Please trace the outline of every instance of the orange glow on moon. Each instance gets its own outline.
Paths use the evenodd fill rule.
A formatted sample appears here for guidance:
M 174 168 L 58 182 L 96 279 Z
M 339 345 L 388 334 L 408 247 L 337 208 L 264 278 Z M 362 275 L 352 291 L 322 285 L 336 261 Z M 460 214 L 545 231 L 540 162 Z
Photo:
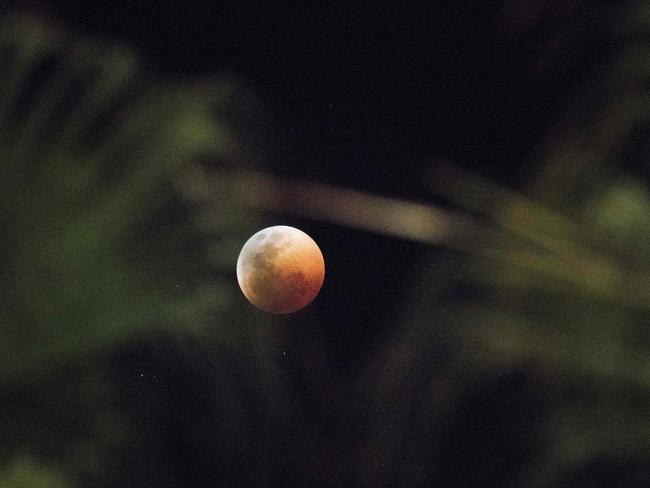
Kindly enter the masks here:
M 313 301 L 319 292 L 324 280 L 325 269 L 323 256 L 317 244 L 305 233 L 295 228 L 287 226 L 272 226 L 257 232 L 244 244 L 237 262 L 237 277 L 241 290 L 250 303 L 265 311 L 278 314 L 287 314 L 303 308 Z

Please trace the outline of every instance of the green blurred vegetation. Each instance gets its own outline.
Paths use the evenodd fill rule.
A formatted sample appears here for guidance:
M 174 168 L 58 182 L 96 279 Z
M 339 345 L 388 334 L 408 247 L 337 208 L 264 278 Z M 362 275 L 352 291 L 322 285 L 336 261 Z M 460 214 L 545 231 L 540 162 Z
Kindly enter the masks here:
M 57 470 L 40 464 L 27 456 L 17 458 L 6 468 L 0 474 L 0 485 L 7 488 L 67 488 L 71 486 L 64 476 Z
M 610 31 L 608 41 L 615 46 L 572 101 L 531 158 L 530 165 L 536 169 L 525 191 L 515 193 L 443 161 L 435 165 L 428 183 L 433 192 L 491 224 L 488 230 L 480 230 L 445 254 L 432 255 L 417 267 L 427 271 L 411 291 L 402 332 L 388 339 L 383 374 L 399 371 L 404 381 L 387 390 L 376 384 L 385 424 L 377 438 L 387 446 L 420 446 L 407 454 L 406 467 L 425 465 L 423 454 L 431 437 L 443 439 L 465 396 L 518 371 L 525 375 L 516 382 L 534 403 L 543 405 L 540 419 L 530 405 L 503 402 L 500 413 L 529 428 L 530 437 L 513 443 L 536 454 L 521 461 L 517 477 L 479 486 L 595 486 L 646 486 L 650 481 L 650 195 L 647 148 L 648 126 L 647 55 L 648 1 L 630 2 L 608 11 L 611 16 L 598 25 Z M 476 486 L 476 476 L 456 472 L 453 478 L 435 480 L 442 486 Z M 494 439 L 474 439 L 478 456 L 481 448 L 499 450 L 496 431 Z M 434 369 L 428 360 L 434 343 L 446 344 Z M 408 486 L 426 486 L 426 468 L 413 479 L 404 474 Z M 498 420 L 499 415 L 475 413 L 485 421 Z M 455 456 L 470 456 L 467 452 L 450 443 Z M 499 468 L 482 466 L 487 477 L 495 475 Z M 386 419 L 409 418 L 401 427 Z M 417 408 L 404 407 L 406 396 Z M 422 388 L 435 393 L 423 399 Z M 511 441 L 516 432 L 504 434 Z M 449 459 L 441 452 L 437 459 Z
M 174 186 L 174 174 L 189 163 L 230 157 L 237 150 L 232 124 L 227 119 L 236 98 L 233 83 L 215 81 L 165 82 L 142 70 L 132 52 L 123 47 L 76 38 L 34 17 L 6 16 L 0 32 L 3 65 L 0 146 L 3 174 L 0 196 L 2 200 L 4 303 L 0 313 L 6 335 L 2 345 L 0 374 L 9 377 L 73 355 L 91 353 L 155 327 L 205 327 L 207 315 L 224 307 L 229 281 L 215 275 L 202 254 L 205 240 L 195 227 Z M 228 215 L 209 242 L 215 247 L 248 227 L 244 215 L 234 214 L 226 197 L 219 211 Z
M 254 157 L 240 146 L 246 133 L 241 126 L 252 106 L 247 89 L 228 79 L 168 81 L 144 68 L 130 48 L 76 36 L 53 22 L 27 14 L 9 14 L 0 20 L 0 191 L 1 267 L 0 322 L 4 338 L 0 342 L 0 443 L 1 487 L 68 487 L 89 478 L 87 486 L 97 486 L 95 478 L 110 469 L 111 455 L 131 440 L 129 422 L 116 407 L 116 393 L 104 371 L 107 358 L 117 347 L 163 335 L 191 341 L 195 338 L 250 352 L 253 363 L 257 347 L 246 310 L 238 310 L 230 303 L 234 288 L 230 270 L 210 260 L 209 249 L 218 249 L 221 261 L 237 259 L 232 239 L 243 239 L 256 227 L 253 217 L 239 207 L 224 185 L 221 203 L 206 218 L 187 207 L 177 184 L 179 171 L 193 163 L 224 161 L 253 164 Z M 215 329 L 216 316 L 238 316 Z

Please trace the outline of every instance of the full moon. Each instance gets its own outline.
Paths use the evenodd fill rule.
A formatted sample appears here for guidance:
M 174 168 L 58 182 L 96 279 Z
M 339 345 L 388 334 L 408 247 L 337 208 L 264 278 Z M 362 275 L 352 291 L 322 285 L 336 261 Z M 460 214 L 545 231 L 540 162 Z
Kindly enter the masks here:
M 296 228 L 281 225 L 266 228 L 256 233 L 244 244 L 237 261 L 237 276 L 239 285 L 247 300 L 257 307 L 270 313 L 283 314 L 291 313 L 303 308 L 312 302 L 319 292 L 324 280 L 325 269 L 323 256 L 318 246 L 310 236 Z

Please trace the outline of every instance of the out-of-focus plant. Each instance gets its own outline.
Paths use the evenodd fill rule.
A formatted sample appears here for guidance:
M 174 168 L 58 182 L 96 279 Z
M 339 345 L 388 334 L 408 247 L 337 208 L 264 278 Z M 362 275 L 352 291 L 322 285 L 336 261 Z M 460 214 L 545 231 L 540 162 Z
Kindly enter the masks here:
M 3 470 L 0 471 L 0 486 L 7 488 L 69 488 L 71 485 L 60 471 L 47 466 L 42 465 L 28 456 L 20 456 L 13 460 L 11 464 Z
M 175 187 L 173 176 L 187 163 L 230 158 L 236 153 L 236 133 L 227 115 L 239 93 L 235 85 L 217 81 L 175 82 L 160 80 L 142 69 L 133 52 L 121 46 L 80 38 L 33 16 L 5 16 L 0 29 L 0 165 L 0 193 L 2 241 L 0 272 L 3 284 L 0 318 L 4 334 L 0 354 L 0 375 L 10 377 L 59 359 L 98 350 L 156 327 L 189 327 L 199 330 L 215 312 L 228 306 L 229 285 L 204 256 L 205 247 L 225 245 L 219 239 L 248 231 L 246 216 L 232 212 L 232 198 L 224 193 L 221 207 L 212 209 L 221 226 L 207 239 L 197 230 Z
M 224 263 L 236 261 L 236 241 L 244 239 L 255 228 L 253 216 L 239 207 L 236 196 L 223 185 L 220 201 L 210 209 L 195 210 L 188 205 L 187 193 L 202 181 L 179 177 L 190 164 L 255 163 L 254 144 L 248 145 L 246 116 L 256 118 L 254 100 L 240 84 L 221 77 L 185 81 L 167 80 L 145 69 L 129 47 L 82 37 L 45 18 L 24 14 L 10 14 L 0 17 L 0 307 L 0 465 L 1 486 L 97 486 L 99 477 L 111 484 L 106 469 L 119 456 L 130 459 L 128 439 L 138 438 L 137 426 L 124 416 L 104 363 L 123 346 L 160 335 L 175 337 L 198 337 L 244 353 L 253 364 L 261 351 L 245 311 L 232 299 L 236 282 Z M 209 391 L 214 397 L 229 374 L 215 369 Z M 61 465 L 63 471 L 49 469 L 52 460 Z M 21 452 L 35 453 L 36 458 L 18 457 Z M 226 396 L 223 410 L 234 409 Z
M 372 439 L 383 466 L 394 466 L 396 455 L 405 467 L 395 477 L 410 487 L 437 482 L 444 486 L 586 486 L 600 473 L 607 486 L 646 486 L 650 479 L 650 264 L 650 200 L 647 144 L 648 136 L 648 1 L 614 7 L 606 23 L 610 31 L 611 62 L 588 81 L 532 159 L 538 170 L 524 191 L 514 192 L 445 162 L 437 163 L 427 180 L 436 194 L 488 224 L 463 238 L 448 252 L 418 265 L 426 270 L 422 282 L 412 288 L 402 332 L 388 340 L 379 374 L 374 370 L 364 381 L 376 380 L 377 427 Z M 484 385 L 512 381 L 513 372 L 523 375 L 506 391 L 494 386 L 494 397 L 481 397 L 473 414 L 479 434 L 471 433 L 472 417 L 463 417 L 464 427 L 454 428 L 460 404 Z M 473 471 L 448 473 L 445 461 L 472 467 Z M 433 474 L 420 466 L 432 457 L 440 462 Z M 501 424 L 503 416 L 509 416 L 519 432 Z M 508 397 L 516 388 L 523 389 L 516 401 Z M 499 419 L 494 430 L 484 423 Z M 463 435 L 472 438 L 463 451 Z M 521 431 L 535 435 L 519 439 Z M 513 460 L 512 452 L 519 452 L 522 458 Z

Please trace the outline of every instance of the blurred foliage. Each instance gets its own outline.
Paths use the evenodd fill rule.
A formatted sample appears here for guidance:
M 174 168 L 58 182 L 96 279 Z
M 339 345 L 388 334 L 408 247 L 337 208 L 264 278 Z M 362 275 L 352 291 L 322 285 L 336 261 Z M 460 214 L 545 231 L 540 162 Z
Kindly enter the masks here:
M 253 363 L 258 352 L 246 310 L 238 310 L 232 299 L 234 288 L 231 272 L 222 261 L 237 259 L 231 240 L 247 237 L 256 226 L 252 217 L 240 208 L 225 186 L 218 207 L 201 216 L 188 206 L 178 186 L 179 174 L 190 164 L 209 164 L 214 161 L 242 164 L 256 164 L 255 143 L 246 143 L 257 108 L 246 88 L 227 78 L 182 81 L 165 80 L 145 69 L 130 48 L 69 33 L 55 22 L 27 14 L 8 14 L 0 19 L 0 271 L 4 291 L 0 296 L 0 321 L 3 333 L 0 349 L 0 455 L 2 487 L 77 486 L 99 486 L 98 477 L 117 482 L 106 470 L 128 456 L 124 450 L 137 431 L 122 414 L 109 363 L 120 347 L 166 334 L 180 341 L 210 340 L 249 355 Z M 62 465 L 63 473 L 48 466 L 54 460 Z M 14 457 L 23 451 L 36 453 L 37 457 Z M 238 317 L 215 326 L 218 317 Z M 220 249 L 220 263 L 214 263 L 215 249 Z
M 412 290 L 401 332 L 387 339 L 383 375 L 396 385 L 376 382 L 380 411 L 377 442 L 409 467 L 397 477 L 399 486 L 608 486 L 643 487 L 650 483 L 650 204 L 648 161 L 647 48 L 648 2 L 627 2 L 610 8 L 598 27 L 608 32 L 609 58 L 591 72 L 530 162 L 537 170 L 523 192 L 512 192 L 474 174 L 441 162 L 434 168 L 431 189 L 451 203 L 492 224 L 489 231 L 480 230 L 452 251 L 436 254 L 418 265 L 426 275 Z M 414 473 L 411 468 L 425 465 L 427 449 L 440 463 L 432 472 L 426 468 Z M 461 409 L 478 396 L 480 400 L 469 417 Z M 473 469 L 450 474 L 445 462 Z M 387 419 L 404 419 L 398 427 Z M 491 396 L 482 391 L 492 383 Z M 400 446 L 409 446 L 408 452 L 400 452 Z
M 227 80 L 163 81 L 141 69 L 133 53 L 126 48 L 73 36 L 37 17 L 10 15 L 2 21 L 0 52 L 4 67 L 1 83 L 0 156 L 3 166 L 1 189 L 3 243 L 1 272 L 6 285 L 0 316 L 5 330 L 0 371 L 6 378 L 54 360 L 91 352 L 155 327 L 204 328 L 210 315 L 225 308 L 231 283 L 204 258 L 205 246 L 226 247 L 235 235 L 247 235 L 250 219 L 240 211 L 233 213 L 232 197 L 225 195 L 212 220 L 217 222 L 209 239 L 194 222 L 175 185 L 178 170 L 193 162 L 238 159 L 237 108 L 246 105 L 246 92 Z
M 0 472 L 0 485 L 7 488 L 67 488 L 71 486 L 63 475 L 58 471 L 40 464 L 29 457 L 24 456 L 16 458 L 7 468 Z

